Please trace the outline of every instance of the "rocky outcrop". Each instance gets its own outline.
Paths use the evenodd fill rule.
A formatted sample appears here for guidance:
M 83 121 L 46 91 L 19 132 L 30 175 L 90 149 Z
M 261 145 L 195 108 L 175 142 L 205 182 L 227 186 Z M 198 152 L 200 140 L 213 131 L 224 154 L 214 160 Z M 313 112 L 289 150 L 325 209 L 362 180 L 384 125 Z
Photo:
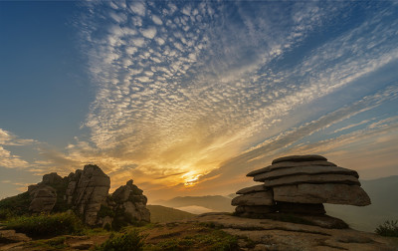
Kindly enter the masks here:
M 66 192 L 66 199 L 69 204 L 74 206 L 77 213 L 84 216 L 85 223 L 89 225 L 95 225 L 97 222 L 97 214 L 101 207 L 101 205 L 105 203 L 107 198 L 110 185 L 110 179 L 97 165 L 86 165 L 82 171 L 78 170 L 67 177 L 70 179 Z
M 133 216 L 138 221 L 150 222 L 150 213 L 146 206 L 147 201 L 147 197 L 143 195 L 143 191 L 133 184 L 133 180 L 129 180 L 125 186 L 120 187 L 113 193 L 111 198 L 115 202 L 115 206 L 116 210 L 121 210 L 126 212 Z
M 73 210 L 77 215 L 81 216 L 85 224 L 92 226 L 104 226 L 108 224 L 113 227 L 114 222 L 120 222 L 115 225 L 125 225 L 140 222 L 150 222 L 150 211 L 146 208 L 147 198 L 143 195 L 143 191 L 133 184 L 133 180 L 128 181 L 125 185 L 120 187 L 111 195 L 108 194 L 110 187 L 110 179 L 97 165 L 86 165 L 83 170 L 77 170 L 66 177 L 61 177 L 56 173 L 52 173 L 44 175 L 42 181 L 38 184 L 29 186 L 28 190 L 30 197 L 29 211 L 33 213 L 41 213 L 60 212 L 69 210 Z
M 57 200 L 57 194 L 54 188 L 51 187 L 43 184 L 39 184 L 41 185 L 33 185 L 28 187 L 28 191 L 32 199 L 30 204 L 29 206 L 29 210 L 35 213 L 45 212 L 46 213 L 51 212 L 55 205 Z
M 281 218 L 281 214 L 291 214 L 308 215 L 300 218 L 305 221 L 309 220 L 311 223 L 331 227 L 342 227 L 347 225 L 341 220 L 326 216 L 321 218 L 326 213 L 322 203 L 342 204 L 346 205 L 365 206 L 370 204 L 369 196 L 366 193 L 360 186 L 359 177 L 356 171 L 340 167 L 333 163 L 327 161 L 325 157 L 317 155 L 295 155 L 279 158 L 274 160 L 271 165 L 248 173 L 247 176 L 253 177 L 254 181 L 262 182 L 261 185 L 245 188 L 238 191 L 239 196 L 232 199 L 232 205 L 237 206 L 236 211 L 237 214 L 245 217 L 260 218 Z M 308 218 L 308 216 L 317 216 L 315 221 L 313 217 Z

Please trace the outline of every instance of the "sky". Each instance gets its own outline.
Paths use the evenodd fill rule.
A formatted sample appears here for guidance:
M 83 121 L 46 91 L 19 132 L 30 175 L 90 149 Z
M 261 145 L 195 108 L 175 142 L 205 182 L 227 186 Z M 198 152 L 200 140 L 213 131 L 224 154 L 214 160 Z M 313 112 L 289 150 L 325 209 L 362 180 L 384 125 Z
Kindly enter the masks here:
M 233 193 L 241 188 L 256 184 L 245 175 L 250 171 L 269 165 L 274 158 L 295 154 L 320 154 L 342 167 L 356 170 L 362 180 L 374 179 L 398 174 L 398 1 L 113 1 L 1 1 L 0 8 L 0 199 L 26 191 L 27 186 L 41 181 L 42 174 L 53 172 L 65 176 L 89 163 L 96 164 L 111 177 L 112 191 L 132 178 L 151 202 L 176 196 L 225 195 Z

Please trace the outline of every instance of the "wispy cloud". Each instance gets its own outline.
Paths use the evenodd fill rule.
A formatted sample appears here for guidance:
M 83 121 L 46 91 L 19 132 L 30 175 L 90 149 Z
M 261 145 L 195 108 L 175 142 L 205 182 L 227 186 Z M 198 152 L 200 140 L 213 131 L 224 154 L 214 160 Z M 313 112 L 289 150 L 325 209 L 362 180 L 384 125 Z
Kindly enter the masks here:
M 397 36 L 394 27 L 398 26 L 396 7 L 386 3 L 373 12 L 354 2 L 224 2 L 198 1 L 177 3 L 138 1 L 129 2 L 96 1 L 85 3 L 90 14 L 81 18 L 82 45 L 87 53 L 89 70 L 96 88 L 96 96 L 84 125 L 90 130 L 90 138 L 71 143 L 63 154 L 46 149 L 41 153 L 49 161 L 46 168 L 55 167 L 54 163 L 70 168 L 85 162 L 100 162 L 115 178 L 127 175 L 137 175 L 141 181 L 154 189 L 164 186 L 175 186 L 178 190 L 184 181 L 196 179 L 214 181 L 242 172 L 238 167 L 250 168 L 280 152 L 317 150 L 312 143 L 302 141 L 330 126 L 370 110 L 394 99 L 396 95 L 396 84 L 383 82 L 378 86 L 369 84 L 365 78 L 398 61 Z M 378 123 L 385 124 L 378 116 L 335 129 L 329 136 L 359 129 L 371 122 L 379 131 Z M 366 18 L 342 30 L 333 23 L 354 15 L 357 7 L 366 14 Z M 338 91 L 354 96 L 343 103 L 333 102 L 331 108 L 318 101 L 324 98 L 333 99 Z M 320 104 L 316 115 L 302 110 L 316 103 Z M 356 89 L 363 80 L 370 90 L 357 94 Z M 390 72 L 390 79 L 396 79 L 396 72 Z M 314 34 L 320 34 L 322 39 L 313 40 Z M 326 144 L 324 140 L 318 146 Z
M 8 150 L 3 147 L 4 146 L 22 146 L 31 145 L 35 143 L 37 143 L 37 141 L 30 139 L 23 139 L 10 132 L 0 128 L 0 167 L 11 168 L 25 168 L 29 166 L 29 163 L 21 158 L 20 156 L 13 154 Z
M 22 146 L 32 144 L 36 142 L 35 140 L 31 139 L 22 139 L 10 132 L 0 128 L 0 145 L 15 146 Z

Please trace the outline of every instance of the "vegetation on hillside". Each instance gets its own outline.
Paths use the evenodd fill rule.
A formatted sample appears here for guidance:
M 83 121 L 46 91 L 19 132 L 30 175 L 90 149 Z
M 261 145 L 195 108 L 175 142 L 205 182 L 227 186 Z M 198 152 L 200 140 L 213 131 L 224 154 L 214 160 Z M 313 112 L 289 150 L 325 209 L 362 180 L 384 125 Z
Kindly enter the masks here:
M 195 217 L 195 215 L 184 211 L 172 208 L 162 206 L 158 205 L 146 205 L 149 210 L 151 214 L 151 222 L 155 223 L 160 222 L 168 222 L 180 220 L 190 219 L 194 217 Z
M 0 200 L 0 220 L 4 220 L 13 216 L 19 216 L 24 215 L 29 213 L 28 208 L 29 207 L 25 206 L 30 204 L 30 196 L 28 192 L 25 192 L 18 195 L 6 198 L 2 200 Z
M 98 251 L 130 251 L 134 250 L 135 251 L 139 251 L 143 250 L 144 243 L 143 241 L 143 237 L 139 235 L 139 232 L 135 229 L 126 233 L 125 233 L 114 235 L 113 235 L 106 241 L 102 244 L 98 246 L 93 250 Z
M 56 236 L 66 234 L 80 234 L 83 230 L 84 226 L 80 219 L 74 214 L 70 212 L 65 212 L 63 213 L 49 214 L 45 214 L 29 216 L 22 216 L 9 219 L 10 220 L 5 223 L 6 229 L 13 229 L 19 232 L 24 233 L 32 237 L 45 237 Z

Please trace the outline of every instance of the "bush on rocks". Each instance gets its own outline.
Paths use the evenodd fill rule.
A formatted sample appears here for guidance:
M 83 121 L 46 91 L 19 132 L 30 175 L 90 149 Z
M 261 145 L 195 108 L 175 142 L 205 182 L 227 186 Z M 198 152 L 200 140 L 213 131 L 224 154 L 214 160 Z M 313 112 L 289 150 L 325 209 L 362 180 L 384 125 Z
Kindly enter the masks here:
M 140 236 L 138 231 L 137 230 L 133 230 L 133 231 L 125 233 L 121 235 L 113 236 L 101 245 L 96 247 L 94 251 L 132 251 L 130 250 L 138 251 L 143 250 L 144 243 L 143 241 L 143 237 Z

